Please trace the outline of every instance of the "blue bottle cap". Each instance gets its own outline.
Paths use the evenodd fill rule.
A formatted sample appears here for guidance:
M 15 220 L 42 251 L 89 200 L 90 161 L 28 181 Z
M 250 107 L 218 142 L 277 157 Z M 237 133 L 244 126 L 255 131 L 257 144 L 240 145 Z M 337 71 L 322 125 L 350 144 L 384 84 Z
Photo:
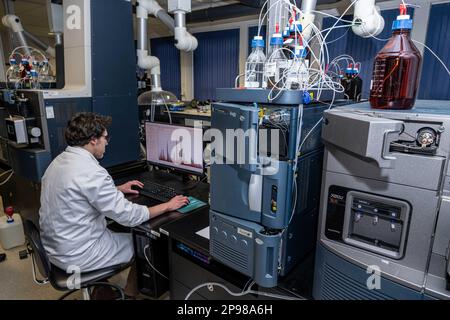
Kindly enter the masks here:
M 302 46 L 298 46 L 294 49 L 295 53 L 294 51 L 296 57 L 299 58 L 305 58 L 307 55 L 307 49 Z
M 295 32 L 300 33 L 304 30 L 302 30 L 302 25 L 300 21 L 295 21 L 291 24 L 290 28 L 290 32 L 293 33 Z
M 412 29 L 413 22 L 412 19 L 398 19 L 393 21 L 392 30 L 407 29 Z
M 252 41 L 251 43 L 251 47 L 253 48 L 260 47 L 264 48 L 265 45 L 262 36 L 255 36 Z
M 271 37 L 270 44 L 271 45 L 283 45 L 283 39 L 281 35 L 282 34 L 275 34 Z

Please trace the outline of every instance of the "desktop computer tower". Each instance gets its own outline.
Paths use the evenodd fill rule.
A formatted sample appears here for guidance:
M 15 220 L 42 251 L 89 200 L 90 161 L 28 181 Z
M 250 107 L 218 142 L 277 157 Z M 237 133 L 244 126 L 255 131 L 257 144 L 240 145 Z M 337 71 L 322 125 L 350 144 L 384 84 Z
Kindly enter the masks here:
M 156 299 L 169 290 L 169 282 L 167 278 L 169 273 L 168 248 L 168 238 L 163 234 L 150 230 L 149 231 L 139 228 L 133 228 L 132 232 L 135 251 L 135 259 L 137 271 L 138 289 L 142 294 Z M 144 254 L 144 250 L 147 257 L 147 260 Z M 156 268 L 159 272 L 155 271 Z
M 439 224 L 450 226 L 448 203 L 445 207 L 446 189 L 450 191 L 448 166 L 450 138 L 450 103 L 446 101 L 424 101 L 418 100 L 413 110 L 372 110 L 367 102 L 333 109 L 325 112 L 322 131 L 322 139 L 325 145 L 324 161 L 313 295 L 314 299 L 424 299 L 425 283 L 432 285 L 429 295 L 438 287 L 445 288 L 444 258 L 450 234 L 448 228 L 439 239 L 434 236 L 436 231 L 442 229 Z M 440 270 L 440 281 L 437 285 L 429 275 L 431 270 Z M 430 257 L 432 253 L 442 259 L 431 259 L 431 262 L 439 260 L 439 268 L 430 265 Z

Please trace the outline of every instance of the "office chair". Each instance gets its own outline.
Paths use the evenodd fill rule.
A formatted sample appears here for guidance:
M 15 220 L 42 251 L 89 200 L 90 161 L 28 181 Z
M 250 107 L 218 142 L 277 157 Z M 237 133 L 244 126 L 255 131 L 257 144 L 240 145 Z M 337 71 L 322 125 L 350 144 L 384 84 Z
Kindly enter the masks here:
M 119 286 L 103 281 L 116 274 L 130 266 L 132 262 L 117 265 L 83 273 L 80 274 L 80 278 L 79 289 L 72 289 L 68 287 L 70 278 L 75 274 L 70 274 L 50 263 L 47 255 L 41 241 L 40 232 L 33 222 L 29 220 L 24 220 L 24 226 L 25 236 L 27 240 L 27 249 L 28 253 L 32 258 L 32 269 L 34 281 L 39 285 L 43 285 L 49 283 L 57 290 L 62 291 L 69 291 L 59 298 L 60 301 L 73 293 L 81 289 L 84 300 L 90 300 L 90 288 L 97 286 L 109 286 L 117 290 L 120 294 L 123 301 L 125 297 L 123 290 Z M 41 275 L 44 279 L 37 279 L 36 269 L 36 265 Z

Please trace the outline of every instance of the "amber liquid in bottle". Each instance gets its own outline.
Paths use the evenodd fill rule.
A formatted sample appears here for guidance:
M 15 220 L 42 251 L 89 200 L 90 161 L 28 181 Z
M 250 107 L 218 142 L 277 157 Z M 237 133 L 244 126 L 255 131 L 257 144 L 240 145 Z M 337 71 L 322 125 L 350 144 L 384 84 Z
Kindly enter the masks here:
M 393 31 L 393 35 L 388 42 L 377 55 L 375 59 L 370 94 L 370 104 L 372 108 L 383 109 L 411 109 L 414 105 L 417 93 L 421 61 L 421 57 L 420 53 L 410 38 L 410 29 L 399 29 Z

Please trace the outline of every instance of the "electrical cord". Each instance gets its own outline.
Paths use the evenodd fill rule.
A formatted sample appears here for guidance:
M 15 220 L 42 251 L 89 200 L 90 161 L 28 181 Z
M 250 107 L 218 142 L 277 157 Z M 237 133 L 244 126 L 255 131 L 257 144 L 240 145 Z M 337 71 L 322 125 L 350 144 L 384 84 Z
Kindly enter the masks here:
M 288 225 L 284 230 L 283 228 L 282 235 L 287 228 L 288 230 L 288 227 L 290 224 L 295 214 L 296 207 L 297 203 L 297 192 L 298 194 L 297 185 L 297 176 L 296 174 L 294 175 L 293 184 L 294 202 L 292 208 L 291 215 L 289 220 Z
M 9 170 L 8 170 L 0 174 L 0 178 L 1 177 L 12 172 L 14 170 L 11 169 Z
M 203 287 L 208 286 L 217 286 L 222 288 L 228 293 L 233 296 L 237 297 L 242 296 L 248 294 L 249 290 L 248 289 L 239 293 L 235 293 L 229 290 L 225 285 L 215 282 L 208 282 L 199 285 L 194 288 L 186 295 L 185 300 L 189 300 L 190 296 L 196 291 Z
M 9 175 L 5 180 L 0 183 L 0 186 L 2 186 L 8 182 L 10 180 L 14 173 L 15 172 L 11 169 L 12 170 L 5 171 L 4 173 L 0 174 L 0 178 L 1 177 L 6 174 L 9 173 Z
M 450 77 L 450 71 L 447 67 L 446 65 L 442 60 L 442 59 L 438 57 L 436 53 L 430 48 L 424 44 L 416 40 L 412 39 L 412 41 L 423 46 L 430 51 L 443 66 L 447 72 L 447 73 Z
M 153 265 L 154 264 L 151 264 L 147 256 L 146 251 L 150 246 L 148 243 L 144 248 L 144 255 L 147 262 L 152 269 L 164 278 L 168 280 L 169 280 L 169 278 L 156 269 Z
M 236 293 L 231 291 L 229 288 L 224 285 L 220 283 L 214 282 L 207 282 L 197 286 L 194 288 L 186 295 L 185 300 L 189 300 L 190 296 L 195 292 L 201 288 L 208 286 L 217 286 L 225 290 L 230 295 L 235 297 L 239 297 L 244 296 L 248 294 L 254 294 L 261 295 L 269 297 L 274 298 L 285 300 L 299 300 L 299 298 L 297 297 L 292 297 L 276 294 L 271 293 L 252 290 L 251 288 L 254 284 L 250 285 L 248 289 L 241 292 Z
M 248 285 L 251 287 L 254 283 L 255 282 L 251 279 L 253 278 L 249 278 L 249 279 L 244 286 L 242 290 L 242 292 L 246 292 L 245 291 Z
M 299 147 L 299 152 L 300 152 L 303 146 L 307 139 L 317 126 L 322 122 L 323 118 L 322 116 L 319 120 L 305 136 L 305 137 L 301 143 Z

